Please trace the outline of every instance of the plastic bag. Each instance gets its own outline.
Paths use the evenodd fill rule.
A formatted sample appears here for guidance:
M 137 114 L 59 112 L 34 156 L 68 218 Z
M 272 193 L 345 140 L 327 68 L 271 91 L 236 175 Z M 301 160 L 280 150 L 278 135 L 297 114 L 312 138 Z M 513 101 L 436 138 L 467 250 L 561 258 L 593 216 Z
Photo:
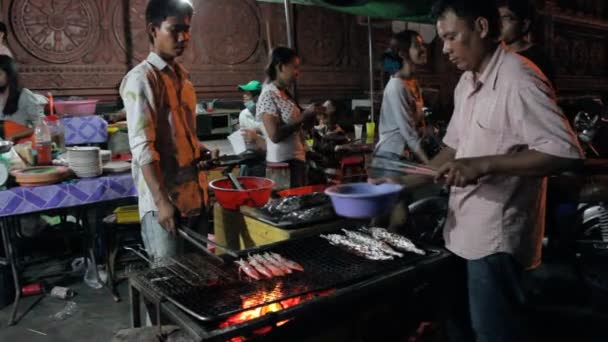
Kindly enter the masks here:
M 88 265 L 84 276 L 84 280 L 86 284 L 90 287 L 94 289 L 99 289 L 103 287 L 103 283 L 107 282 L 107 273 L 104 268 L 100 264 L 98 267 L 98 274 L 99 278 L 98 280 L 95 274 L 95 269 L 92 262 L 87 259 L 87 263 Z
M 77 311 L 78 307 L 76 303 L 72 301 L 68 301 L 62 310 L 50 316 L 51 319 L 57 321 L 63 320 L 71 316 Z

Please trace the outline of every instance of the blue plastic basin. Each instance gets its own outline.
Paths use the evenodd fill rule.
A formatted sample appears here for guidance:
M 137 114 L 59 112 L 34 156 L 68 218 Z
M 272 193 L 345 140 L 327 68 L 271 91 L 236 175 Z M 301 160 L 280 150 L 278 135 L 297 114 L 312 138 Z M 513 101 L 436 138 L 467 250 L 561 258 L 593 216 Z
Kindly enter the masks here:
M 377 185 L 366 183 L 350 183 L 330 187 L 324 191 L 331 199 L 334 209 L 338 215 L 351 218 L 371 218 L 387 214 L 395 205 L 403 188 L 401 185 L 388 183 Z

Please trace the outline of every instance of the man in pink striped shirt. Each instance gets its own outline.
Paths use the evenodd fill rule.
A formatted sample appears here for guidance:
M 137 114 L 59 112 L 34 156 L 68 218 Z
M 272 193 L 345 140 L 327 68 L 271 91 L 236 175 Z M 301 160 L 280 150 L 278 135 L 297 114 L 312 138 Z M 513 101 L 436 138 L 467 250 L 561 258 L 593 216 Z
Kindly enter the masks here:
M 539 266 L 543 232 L 546 189 L 546 176 L 575 168 L 579 165 L 582 154 L 572 130 L 556 103 L 553 89 L 545 76 L 519 55 L 507 51 L 498 41 L 500 31 L 498 10 L 493 2 L 485 0 L 438 0 L 433 9 L 438 35 L 443 41 L 443 52 L 463 73 L 454 93 L 455 107 L 444 141 L 447 147 L 437 158 L 434 164 L 438 166 L 438 179 L 451 186 L 448 215 L 444 232 L 446 247 L 465 261 L 468 302 L 472 332 L 476 341 L 522 341 L 526 338 L 519 310 L 523 300 L 521 281 L 523 270 Z M 452 339 L 471 341 L 465 334 L 452 334 Z
M 451 186 L 448 215 L 444 231 L 445 246 L 462 261 L 462 278 L 453 278 L 450 286 L 454 292 L 449 296 L 462 304 L 454 306 L 460 314 L 452 315 L 448 323 L 448 334 L 451 341 L 522 341 L 527 339 L 520 312 L 523 303 L 522 276 L 525 270 L 539 265 L 543 232 L 546 189 L 546 176 L 580 167 L 582 155 L 573 131 L 555 101 L 554 92 L 546 77 L 522 57 L 505 49 L 499 42 L 500 27 L 498 10 L 494 2 L 485 0 L 438 0 L 433 7 L 432 15 L 435 19 L 438 35 L 443 41 L 443 52 L 463 73 L 454 93 L 454 111 L 444 141 L 446 146 L 429 164 L 438 168 L 438 180 Z M 411 176 L 401 180 L 409 185 L 418 181 Z

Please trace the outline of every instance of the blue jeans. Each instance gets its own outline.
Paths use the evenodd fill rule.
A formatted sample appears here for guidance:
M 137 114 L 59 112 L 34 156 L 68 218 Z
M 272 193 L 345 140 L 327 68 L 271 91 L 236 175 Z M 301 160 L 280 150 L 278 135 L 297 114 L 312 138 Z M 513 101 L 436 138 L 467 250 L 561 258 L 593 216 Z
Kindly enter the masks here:
M 453 300 L 447 325 L 449 341 L 454 342 L 468 342 L 472 341 L 483 342 L 499 342 L 526 341 L 526 335 L 523 322 L 523 315 L 524 293 L 522 285 L 523 268 L 510 254 L 498 253 L 476 260 L 465 260 L 460 271 L 460 275 L 455 274 L 451 296 Z

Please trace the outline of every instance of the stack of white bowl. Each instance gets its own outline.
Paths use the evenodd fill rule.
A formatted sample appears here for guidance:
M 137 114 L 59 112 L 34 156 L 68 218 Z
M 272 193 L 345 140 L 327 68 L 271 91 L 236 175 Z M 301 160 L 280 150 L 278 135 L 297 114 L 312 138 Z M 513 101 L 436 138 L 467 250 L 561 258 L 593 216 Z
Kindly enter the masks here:
M 100 149 L 97 147 L 72 147 L 67 149 L 69 168 L 73 170 L 76 175 L 81 178 L 97 177 L 102 174 L 102 167 Z

